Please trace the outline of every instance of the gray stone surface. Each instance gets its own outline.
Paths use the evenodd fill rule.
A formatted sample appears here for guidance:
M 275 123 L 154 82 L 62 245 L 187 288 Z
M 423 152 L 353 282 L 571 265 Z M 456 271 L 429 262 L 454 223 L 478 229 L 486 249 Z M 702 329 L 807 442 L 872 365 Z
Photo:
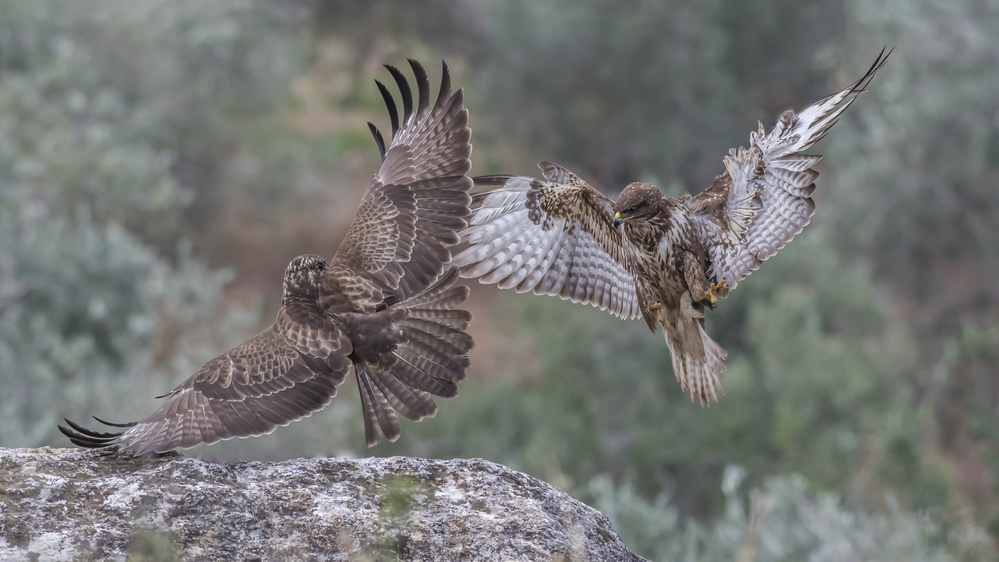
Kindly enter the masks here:
M 104 451 L 42 448 L 38 449 L 0 449 L 0 560 L 57 560 L 146 558 L 208 560 L 464 560 L 570 561 L 641 560 L 622 543 L 605 516 L 543 481 L 484 460 L 432 460 L 403 457 L 358 459 L 316 458 L 274 463 L 262 462 L 218 463 L 171 454 L 155 457 L 140 457 Z

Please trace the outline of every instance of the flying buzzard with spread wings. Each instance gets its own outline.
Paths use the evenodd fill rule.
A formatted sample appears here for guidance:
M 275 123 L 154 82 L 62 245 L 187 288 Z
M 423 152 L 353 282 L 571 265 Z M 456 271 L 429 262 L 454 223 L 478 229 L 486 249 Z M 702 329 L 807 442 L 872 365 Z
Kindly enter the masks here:
M 431 106 L 429 78 L 420 63 L 409 60 L 418 89 L 415 109 L 408 81 L 400 70 L 386 65 L 399 88 L 403 107 L 401 123 L 394 99 L 385 86 L 376 81 L 391 116 L 392 138 L 387 150 L 379 129 L 369 124 L 383 161 L 368 185 L 355 218 L 337 252 L 329 262 L 317 255 L 303 255 L 292 260 L 284 275 L 282 305 L 273 326 L 208 362 L 164 397 L 168 400 L 144 420 L 127 424 L 101 423 L 125 429 L 120 432 L 95 432 L 70 421 L 58 428 L 75 444 L 86 447 L 120 446 L 137 454 L 159 452 L 232 438 L 262 435 L 327 406 L 353 366 L 360 392 L 367 446 L 376 445 L 380 433 L 393 442 L 401 435 L 395 411 L 417 422 L 438 412 L 432 396 L 453 397 L 469 363 L 467 353 L 474 343 L 466 331 L 472 314 L 456 308 L 468 296 L 468 287 L 454 285 L 458 271 L 447 267 L 452 257 L 449 248 L 460 240 L 455 232 L 466 227 L 470 209 L 470 131 L 461 89 L 451 94 L 450 76 L 445 63 L 439 94 Z
M 704 331 L 704 313 L 806 227 L 815 209 L 811 197 L 818 174 L 813 168 L 821 157 L 801 153 L 823 138 L 887 60 L 884 49 L 863 78 L 841 91 L 816 102 L 801 112 L 785 111 L 768 133 L 762 126 L 750 135 L 750 147 L 731 151 L 723 160 L 726 171 L 697 196 L 666 197 L 655 185 L 638 182 L 626 186 L 615 203 L 566 168 L 545 161 L 539 164 L 545 180 L 515 176 L 476 177 L 470 226 L 459 234 L 466 247 L 453 261 L 462 276 L 523 292 L 529 291 L 593 305 L 625 319 L 642 316 L 652 331 L 662 324 L 675 375 L 683 388 L 705 405 L 717 399 L 727 353 Z

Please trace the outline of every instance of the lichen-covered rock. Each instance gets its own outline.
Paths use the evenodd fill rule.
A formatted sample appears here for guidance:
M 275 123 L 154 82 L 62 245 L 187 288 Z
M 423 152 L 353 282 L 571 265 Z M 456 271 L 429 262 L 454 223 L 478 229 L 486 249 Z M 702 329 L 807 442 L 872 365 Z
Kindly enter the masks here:
M 568 561 L 641 560 L 622 543 L 606 517 L 545 482 L 485 460 L 432 460 L 404 457 L 356 459 L 322 458 L 275 462 L 219 463 L 169 454 L 153 458 L 103 451 L 41 448 L 37 449 L 0 449 L 0 560 L 125 559 L 129 554 L 165 559 L 228 560 L 478 560 Z

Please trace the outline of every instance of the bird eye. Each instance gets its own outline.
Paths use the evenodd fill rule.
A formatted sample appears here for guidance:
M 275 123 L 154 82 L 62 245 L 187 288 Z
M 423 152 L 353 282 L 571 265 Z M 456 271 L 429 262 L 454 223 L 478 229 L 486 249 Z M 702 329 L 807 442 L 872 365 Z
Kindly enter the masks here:
M 634 213 L 637 209 L 637 207 L 635 206 L 633 206 L 626 209 L 625 213 L 630 214 Z

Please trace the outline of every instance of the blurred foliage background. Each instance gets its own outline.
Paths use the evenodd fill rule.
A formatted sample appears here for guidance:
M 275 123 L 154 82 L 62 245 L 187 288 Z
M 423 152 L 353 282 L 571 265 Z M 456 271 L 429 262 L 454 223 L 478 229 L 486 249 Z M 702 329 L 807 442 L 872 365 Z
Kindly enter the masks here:
M 473 287 L 473 368 L 459 398 L 442 403 L 438 418 L 405 425 L 401 441 L 364 450 L 356 391 L 349 382 L 330 408 L 263 438 L 199 448 L 190 453 L 226 459 L 277 459 L 315 455 L 479 456 L 532 473 L 604 511 L 636 552 L 656 560 L 996 560 L 999 537 L 999 254 L 999 5 L 990 0 L 833 0 L 816 4 L 782 0 L 551 0 L 390 2 L 383 0 L 0 0 L 0 386 L 0 446 L 67 445 L 54 426 L 62 416 L 134 419 L 206 360 L 270 323 L 279 303 L 281 275 L 289 259 L 304 252 L 332 254 L 379 159 L 364 122 L 388 123 L 372 78 L 390 79 L 380 65 L 417 57 L 438 77 L 436 60 L 446 58 L 472 112 L 474 173 L 534 174 L 541 158 L 563 163 L 612 195 L 633 179 L 653 181 L 671 195 L 700 190 L 719 172 L 726 149 L 745 144 L 758 119 L 769 127 L 782 109 L 802 106 L 859 78 L 883 45 L 896 46 L 888 65 L 817 151 L 824 154 L 812 226 L 731 295 L 709 319 L 709 330 L 729 351 L 726 395 L 710 409 L 692 405 L 674 380 L 662 337 L 593 309 L 551 299 Z

